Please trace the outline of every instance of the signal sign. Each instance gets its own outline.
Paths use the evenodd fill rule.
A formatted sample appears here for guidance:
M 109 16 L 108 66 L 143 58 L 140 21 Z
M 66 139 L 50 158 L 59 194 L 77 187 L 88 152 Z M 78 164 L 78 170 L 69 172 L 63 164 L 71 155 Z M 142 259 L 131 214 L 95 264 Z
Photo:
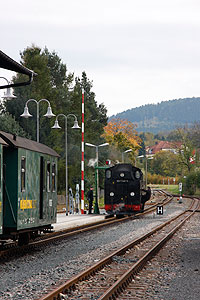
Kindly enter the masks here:
M 163 215 L 163 205 L 157 205 L 157 215 Z
M 106 160 L 106 165 L 110 165 L 111 164 L 111 160 L 107 159 L 109 160 Z

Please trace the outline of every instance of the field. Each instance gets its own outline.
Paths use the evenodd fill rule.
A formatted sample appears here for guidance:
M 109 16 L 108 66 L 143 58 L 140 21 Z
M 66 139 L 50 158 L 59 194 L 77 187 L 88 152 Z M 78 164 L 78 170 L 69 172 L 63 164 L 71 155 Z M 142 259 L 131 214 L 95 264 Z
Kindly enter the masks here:
M 156 188 L 165 190 L 173 194 L 177 194 L 181 193 L 179 191 L 179 186 L 177 185 L 171 185 L 173 184 L 169 185 L 155 184 L 154 186 L 153 184 L 149 186 L 152 188 Z

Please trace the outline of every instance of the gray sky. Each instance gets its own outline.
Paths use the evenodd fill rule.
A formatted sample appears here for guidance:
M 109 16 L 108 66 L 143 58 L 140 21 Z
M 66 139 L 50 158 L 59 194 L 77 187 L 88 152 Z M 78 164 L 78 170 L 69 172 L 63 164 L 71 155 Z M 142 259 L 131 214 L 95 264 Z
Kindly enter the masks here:
M 86 71 L 88 78 L 93 81 L 93 90 L 96 94 L 97 103 L 104 103 L 108 110 L 108 116 L 129 109 L 151 103 L 156 103 L 167 100 L 189 97 L 200 97 L 200 0 L 103 0 L 99 1 L 93 0 L 29 0 L 9 0 L 1 2 L 0 30 L 1 34 L 1 50 L 19 62 L 20 58 L 19 52 L 34 44 L 42 48 L 46 46 L 51 51 L 55 50 L 58 55 L 67 66 L 69 72 L 74 72 L 76 76 L 81 76 L 82 71 Z M 9 79 L 11 73 L 0 70 L 0 76 L 5 76 Z

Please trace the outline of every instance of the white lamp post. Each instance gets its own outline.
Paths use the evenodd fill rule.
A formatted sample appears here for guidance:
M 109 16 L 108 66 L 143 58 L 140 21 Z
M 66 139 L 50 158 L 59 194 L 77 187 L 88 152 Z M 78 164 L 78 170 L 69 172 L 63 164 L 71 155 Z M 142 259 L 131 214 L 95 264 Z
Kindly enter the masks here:
M 133 151 L 132 149 L 129 149 L 123 152 L 122 153 L 122 163 L 124 163 L 124 153 L 127 153 Z
M 147 171 L 148 173 L 147 164 L 147 160 L 150 160 L 154 158 L 152 157 L 147 157 L 146 155 L 146 180 L 145 185 L 146 187 L 144 188 L 147 188 Z
M 100 145 L 96 145 L 88 143 L 86 143 L 84 144 L 91 147 L 95 147 L 96 149 L 96 159 L 97 173 L 96 172 L 97 176 L 97 182 L 96 195 L 97 193 L 96 198 L 96 203 L 97 201 L 96 206 L 98 203 L 99 199 L 98 195 L 99 196 L 98 194 L 99 184 L 98 167 L 98 148 L 101 147 L 108 146 L 109 144 L 110 143 L 105 143 Z
M 39 105 L 43 100 L 43 102 L 47 102 L 48 103 L 48 107 L 47 112 L 44 116 L 50 118 L 54 116 L 55 116 L 52 112 L 51 105 L 50 107 L 50 102 L 46 99 L 41 99 L 38 101 L 34 99 L 29 99 L 26 103 L 25 105 L 23 114 L 20 115 L 21 117 L 28 118 L 33 116 L 29 113 L 28 107 L 28 103 L 33 102 L 35 102 L 37 106 L 37 142 L 39 142 Z
M 3 98 L 12 99 L 17 97 L 13 94 L 13 93 L 11 88 L 6 88 L 6 92 L 3 93 L 5 94 L 1 97 Z M 4 77 L 0 77 L 2 79 L 6 80 L 7 82 L 8 85 L 9 83 L 9 81 Z
M 55 123 L 53 127 L 51 128 L 56 129 L 60 129 L 61 127 L 59 126 L 58 119 L 61 116 L 65 118 L 65 147 L 66 165 L 66 215 L 68 215 L 68 163 L 67 146 L 67 123 L 68 117 L 73 116 L 75 120 L 74 119 L 74 124 L 72 128 L 73 129 L 80 129 L 79 125 L 78 124 L 77 117 L 73 114 L 68 114 L 67 116 L 63 114 L 58 114 L 56 117 Z
M 152 157 L 153 156 L 149 157 L 143 155 L 139 155 L 141 156 L 137 156 L 136 158 L 145 158 L 145 188 L 147 188 L 147 175 L 148 169 L 147 171 L 148 165 L 147 167 L 147 162 L 150 158 L 150 160 L 154 158 Z

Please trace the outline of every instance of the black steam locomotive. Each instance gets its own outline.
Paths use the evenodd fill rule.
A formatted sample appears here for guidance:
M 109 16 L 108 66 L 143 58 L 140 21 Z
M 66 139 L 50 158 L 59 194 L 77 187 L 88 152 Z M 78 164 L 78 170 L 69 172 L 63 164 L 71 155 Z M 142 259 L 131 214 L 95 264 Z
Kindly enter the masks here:
M 129 215 L 143 211 L 145 202 L 150 199 L 151 195 L 151 191 L 149 187 L 146 191 L 143 187 L 143 174 L 140 168 L 135 167 L 130 164 L 122 164 L 122 163 L 106 169 L 105 174 L 105 186 L 104 193 L 105 209 L 108 214 L 113 215 Z

